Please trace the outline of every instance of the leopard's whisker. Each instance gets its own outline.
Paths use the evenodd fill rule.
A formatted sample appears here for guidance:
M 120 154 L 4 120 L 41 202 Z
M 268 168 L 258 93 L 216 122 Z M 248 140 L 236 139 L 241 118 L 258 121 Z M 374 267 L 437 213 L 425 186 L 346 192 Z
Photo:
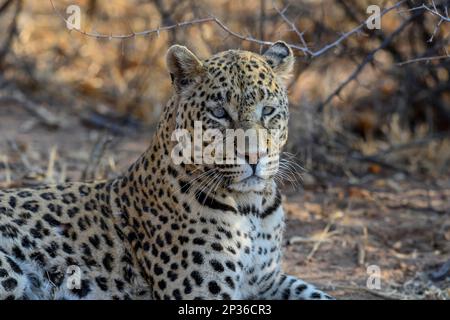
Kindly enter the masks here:
M 220 177 L 219 173 L 216 172 L 215 176 L 214 177 L 210 183 L 211 185 L 212 186 L 208 189 L 204 199 L 202 205 L 204 205 L 206 200 L 208 199 L 209 194 L 210 194 L 212 189 L 216 182 Z
M 191 180 L 187 181 L 187 185 L 188 183 L 189 185 L 188 189 L 184 190 L 187 192 L 190 190 L 193 185 L 193 181 L 194 182 L 198 180 L 204 178 L 202 177 L 208 176 L 211 172 L 215 170 L 216 169 L 212 168 L 202 173 L 196 177 L 192 178 Z M 184 187 L 180 187 L 180 188 L 175 189 L 174 192 L 178 192 Z

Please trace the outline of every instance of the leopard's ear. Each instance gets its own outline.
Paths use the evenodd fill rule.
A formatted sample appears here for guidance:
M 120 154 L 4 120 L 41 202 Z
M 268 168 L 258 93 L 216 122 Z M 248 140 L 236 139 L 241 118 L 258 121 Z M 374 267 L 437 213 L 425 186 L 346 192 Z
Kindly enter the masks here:
M 181 91 L 185 87 L 202 76 L 206 72 L 200 60 L 188 49 L 184 46 L 178 45 L 174 45 L 169 48 L 166 56 L 167 66 L 174 86 L 177 91 Z
M 290 78 L 291 72 L 292 72 L 295 60 L 293 53 L 291 49 L 285 42 L 281 41 L 276 41 L 268 50 L 264 52 L 263 56 L 276 74 L 283 80 L 286 81 Z

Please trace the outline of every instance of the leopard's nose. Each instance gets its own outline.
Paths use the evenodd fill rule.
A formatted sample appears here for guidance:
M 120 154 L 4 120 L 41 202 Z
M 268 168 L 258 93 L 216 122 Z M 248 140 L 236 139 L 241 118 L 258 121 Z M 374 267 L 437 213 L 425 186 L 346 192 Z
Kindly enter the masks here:
M 245 163 L 249 164 L 252 170 L 252 174 L 255 175 L 256 175 L 258 166 L 260 159 L 267 155 L 265 153 L 251 152 L 247 152 L 243 155 L 238 153 L 238 157 L 242 158 L 240 159 L 245 159 Z
M 259 164 L 251 164 L 249 163 L 250 166 L 252 170 L 252 175 L 255 175 L 256 174 L 257 166 Z

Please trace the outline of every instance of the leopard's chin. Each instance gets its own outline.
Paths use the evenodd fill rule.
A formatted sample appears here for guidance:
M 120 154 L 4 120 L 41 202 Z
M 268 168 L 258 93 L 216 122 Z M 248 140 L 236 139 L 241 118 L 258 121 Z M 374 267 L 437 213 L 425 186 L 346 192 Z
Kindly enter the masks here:
M 268 180 L 261 178 L 257 176 L 251 176 L 247 178 L 238 182 L 233 183 L 228 186 L 228 189 L 232 191 L 239 192 L 259 192 L 263 191 L 266 187 L 268 182 Z

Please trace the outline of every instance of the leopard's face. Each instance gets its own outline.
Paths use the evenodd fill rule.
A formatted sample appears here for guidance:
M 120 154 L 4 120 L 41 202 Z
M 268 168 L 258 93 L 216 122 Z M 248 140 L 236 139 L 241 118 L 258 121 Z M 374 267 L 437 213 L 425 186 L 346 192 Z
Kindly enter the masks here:
M 289 114 L 287 94 L 284 82 L 291 71 L 294 59 L 291 51 L 283 42 L 278 42 L 263 55 L 245 51 L 232 50 L 219 53 L 203 61 L 198 60 L 186 47 L 175 46 L 170 49 L 168 55 L 168 64 L 177 95 L 176 129 L 183 130 L 190 133 L 191 141 L 190 168 L 211 178 L 205 182 L 216 188 L 226 188 L 237 192 L 262 191 L 270 184 L 278 170 L 280 151 L 287 139 L 287 127 Z

